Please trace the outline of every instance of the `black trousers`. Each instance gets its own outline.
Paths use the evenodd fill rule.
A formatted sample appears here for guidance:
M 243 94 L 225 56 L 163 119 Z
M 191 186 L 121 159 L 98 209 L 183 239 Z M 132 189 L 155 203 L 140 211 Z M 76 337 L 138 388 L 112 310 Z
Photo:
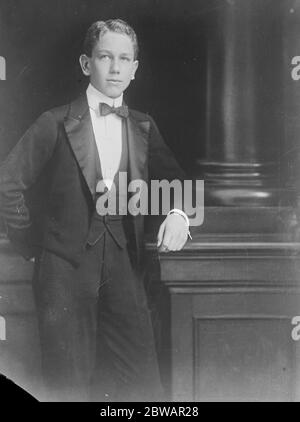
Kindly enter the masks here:
M 87 247 L 83 260 L 79 268 L 74 268 L 70 263 L 48 251 L 43 251 L 40 259 L 37 263 L 33 284 L 38 316 L 41 343 L 43 376 L 46 388 L 46 400 L 55 401 L 158 401 L 163 400 L 151 321 L 143 282 L 137 275 L 131 265 L 127 248 L 121 248 L 115 241 L 107 229 L 95 245 Z

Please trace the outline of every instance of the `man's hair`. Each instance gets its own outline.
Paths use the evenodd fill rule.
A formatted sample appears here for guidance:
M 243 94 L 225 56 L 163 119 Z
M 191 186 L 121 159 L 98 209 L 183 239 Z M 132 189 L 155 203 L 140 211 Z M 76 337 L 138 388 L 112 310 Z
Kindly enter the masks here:
M 88 57 L 92 57 L 92 52 L 94 47 L 102 35 L 109 31 L 127 35 L 131 40 L 133 44 L 134 52 L 134 59 L 137 59 L 138 55 L 138 43 L 136 33 L 130 25 L 124 21 L 120 19 L 110 19 L 105 21 L 97 21 L 92 24 L 88 29 L 85 38 L 83 46 L 84 52 Z

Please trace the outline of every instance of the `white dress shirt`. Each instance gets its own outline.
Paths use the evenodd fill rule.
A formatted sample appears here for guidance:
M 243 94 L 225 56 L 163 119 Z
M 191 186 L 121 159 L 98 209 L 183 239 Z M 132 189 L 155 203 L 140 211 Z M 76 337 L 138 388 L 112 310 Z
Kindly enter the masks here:
M 104 116 L 100 116 L 99 104 L 100 102 L 105 103 L 112 107 L 118 107 L 122 105 L 123 98 L 123 94 L 119 97 L 115 99 L 108 97 L 96 89 L 93 85 L 89 84 L 86 92 L 94 134 L 98 151 L 104 183 L 105 183 L 109 190 L 112 185 L 114 177 L 119 168 L 122 150 L 122 118 L 114 113 Z

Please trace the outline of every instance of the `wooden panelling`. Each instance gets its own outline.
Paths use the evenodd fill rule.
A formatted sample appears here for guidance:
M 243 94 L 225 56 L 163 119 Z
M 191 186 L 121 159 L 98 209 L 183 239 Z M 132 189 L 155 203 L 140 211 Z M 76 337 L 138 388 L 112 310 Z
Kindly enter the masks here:
M 172 365 L 170 374 L 171 398 L 176 401 L 298 401 L 300 397 L 300 342 L 294 341 L 291 335 L 293 327 L 291 321 L 294 315 L 300 315 L 299 244 L 293 243 L 244 242 L 240 243 L 215 241 L 202 243 L 196 239 L 179 254 L 160 254 L 161 280 L 168 287 L 171 299 L 171 359 Z
M 221 401 L 288 401 L 294 398 L 293 374 L 294 361 L 296 357 L 295 350 L 296 344 L 291 337 L 291 325 L 289 317 L 271 316 L 266 315 L 256 316 L 250 315 L 246 316 L 237 314 L 231 317 L 226 315 L 218 317 L 203 317 L 194 319 L 193 323 L 194 347 L 194 400 L 199 401 L 208 400 Z

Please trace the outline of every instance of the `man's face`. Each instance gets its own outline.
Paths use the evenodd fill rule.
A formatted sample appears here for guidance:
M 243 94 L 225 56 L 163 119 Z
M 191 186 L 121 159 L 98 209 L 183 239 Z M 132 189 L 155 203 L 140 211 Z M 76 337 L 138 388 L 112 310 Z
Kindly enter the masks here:
M 115 98 L 119 97 L 128 86 L 134 77 L 138 65 L 138 61 L 134 59 L 134 50 L 132 41 L 127 35 L 108 31 L 100 37 L 93 49 L 91 58 L 83 54 L 80 58 L 80 63 L 84 74 L 90 76 L 90 81 L 93 86 L 108 97 Z

